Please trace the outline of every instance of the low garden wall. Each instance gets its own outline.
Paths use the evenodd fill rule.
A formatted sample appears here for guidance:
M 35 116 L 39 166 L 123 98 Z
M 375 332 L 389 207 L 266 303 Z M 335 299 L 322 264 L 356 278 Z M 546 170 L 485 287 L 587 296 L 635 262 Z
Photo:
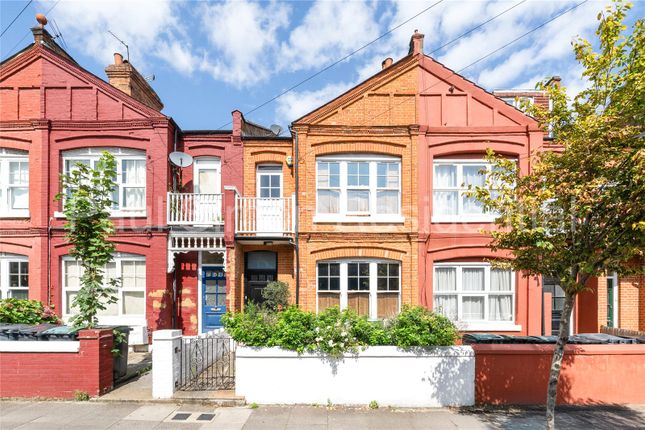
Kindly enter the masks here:
M 347 354 L 337 360 L 324 355 L 311 353 L 300 354 L 279 348 L 255 348 L 238 346 L 236 352 L 236 395 L 245 397 L 247 402 L 266 404 L 327 404 L 368 405 L 372 400 L 383 406 L 419 407 L 462 406 L 474 404 L 474 387 L 475 359 L 473 349 L 468 346 L 417 348 L 402 350 L 392 346 L 373 346 L 355 355 Z
M 111 352 L 114 337 L 112 330 L 84 330 L 79 332 L 78 341 L 0 341 L 0 398 L 32 398 L 36 397 L 72 399 L 79 392 L 94 396 L 102 395 L 113 387 L 113 356 Z
M 612 404 L 645 403 L 645 390 L 642 383 L 645 379 L 645 344 L 610 345 L 567 345 L 558 386 L 558 395 L 557 400 L 559 404 Z M 554 345 L 516 344 L 476 344 L 471 346 L 475 352 L 475 383 L 476 403 L 481 404 L 545 404 L 547 386 Z

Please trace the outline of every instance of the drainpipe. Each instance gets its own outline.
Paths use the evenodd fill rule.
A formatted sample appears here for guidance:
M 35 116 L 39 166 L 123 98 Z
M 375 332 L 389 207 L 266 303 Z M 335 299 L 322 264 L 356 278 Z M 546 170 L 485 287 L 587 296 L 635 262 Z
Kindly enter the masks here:
M 300 279 L 300 269 L 299 246 L 299 177 L 298 172 L 299 160 L 298 137 L 298 132 L 289 125 L 289 129 L 294 139 L 294 150 L 295 166 L 294 170 L 295 184 L 295 214 L 294 227 L 295 233 L 294 237 L 295 243 L 296 273 L 296 294 L 295 301 L 296 305 L 299 305 Z
M 49 219 L 47 231 L 48 239 L 48 243 L 47 266 L 47 302 L 48 306 L 51 306 L 51 258 L 52 236 L 52 225 L 53 217 L 50 217 Z
M 172 319 L 171 317 L 172 330 L 177 328 L 177 271 L 177 267 L 176 263 L 173 271 L 172 288 L 173 292 L 172 311 Z M 176 125 L 174 128 L 173 151 L 177 151 L 177 145 L 178 131 Z M 173 191 L 177 191 L 177 182 L 176 175 L 173 174 Z

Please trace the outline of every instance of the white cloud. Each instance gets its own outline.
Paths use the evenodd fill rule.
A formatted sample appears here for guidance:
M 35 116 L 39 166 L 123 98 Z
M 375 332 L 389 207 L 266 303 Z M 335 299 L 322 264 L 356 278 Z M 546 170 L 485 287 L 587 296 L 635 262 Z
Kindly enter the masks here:
M 170 43 L 181 35 L 180 24 L 177 19 L 173 3 L 169 0 L 140 0 L 135 2 L 124 0 L 86 0 L 82 1 L 61 0 L 49 14 L 50 21 L 54 19 L 60 28 L 67 43 L 82 51 L 97 61 L 106 65 L 113 62 L 113 52 L 127 53 L 125 47 L 110 34 L 108 29 L 129 45 L 130 57 L 133 64 L 140 70 L 147 67 L 150 54 L 154 55 L 161 40 Z M 52 6 L 52 2 L 41 2 L 43 10 L 47 10 Z M 183 63 L 180 68 L 186 68 Z
M 289 123 L 304 115 L 335 98 L 355 85 L 355 82 L 340 82 L 328 84 L 318 90 L 295 92 L 291 92 L 286 94 L 277 100 L 276 115 L 276 119 L 278 123 Z
M 278 44 L 278 31 L 288 25 L 290 9 L 288 5 L 275 2 L 263 4 L 247 1 L 233 1 L 229 0 L 223 3 L 204 4 L 201 25 L 206 29 L 207 38 L 213 50 L 210 56 L 202 62 L 200 69 L 208 72 L 215 78 L 239 87 L 252 85 L 264 80 L 274 72 L 277 61 L 275 54 Z
M 310 8 L 301 23 L 291 31 L 288 41 L 282 43 L 280 60 L 286 69 L 293 71 L 317 68 L 330 63 L 355 50 L 379 36 L 379 28 L 375 16 L 376 4 L 370 5 L 363 1 L 355 1 L 347 2 L 318 0 Z

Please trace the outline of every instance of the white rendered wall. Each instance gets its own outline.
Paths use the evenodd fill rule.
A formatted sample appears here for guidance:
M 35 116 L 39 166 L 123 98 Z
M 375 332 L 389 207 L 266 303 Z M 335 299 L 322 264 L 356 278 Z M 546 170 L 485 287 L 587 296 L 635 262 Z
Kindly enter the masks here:
M 356 355 L 349 355 L 337 360 L 315 354 L 299 354 L 277 348 L 254 348 L 238 346 L 236 352 L 236 395 L 245 397 L 246 401 L 262 404 L 327 404 L 368 405 L 373 399 L 381 406 L 420 407 L 465 406 L 474 404 L 475 357 L 473 349 L 468 346 L 421 348 L 405 351 L 392 346 L 370 347 Z
M 159 330 L 153 332 L 152 371 L 152 397 L 158 399 L 163 399 L 172 398 L 173 395 L 179 382 L 180 370 L 180 359 L 182 339 L 182 332 L 179 330 Z

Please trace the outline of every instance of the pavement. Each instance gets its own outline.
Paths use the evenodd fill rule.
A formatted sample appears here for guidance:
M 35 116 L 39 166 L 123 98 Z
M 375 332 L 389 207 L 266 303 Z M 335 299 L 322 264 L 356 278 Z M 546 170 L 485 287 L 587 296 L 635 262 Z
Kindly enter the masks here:
M 99 400 L 82 402 L 40 401 L 0 401 L 0 430 L 23 429 L 71 430 L 80 429 L 116 429 L 241 430 L 280 430 L 301 429 L 306 430 L 345 429 L 349 430 L 396 429 L 510 429 L 528 430 L 544 428 L 544 414 L 542 409 L 456 409 L 440 408 L 434 409 L 350 408 L 346 407 L 306 406 L 216 407 L 208 404 L 187 404 L 122 402 L 104 402 Z M 645 429 L 645 405 L 627 406 L 562 408 L 557 412 L 556 426 L 560 429 Z

